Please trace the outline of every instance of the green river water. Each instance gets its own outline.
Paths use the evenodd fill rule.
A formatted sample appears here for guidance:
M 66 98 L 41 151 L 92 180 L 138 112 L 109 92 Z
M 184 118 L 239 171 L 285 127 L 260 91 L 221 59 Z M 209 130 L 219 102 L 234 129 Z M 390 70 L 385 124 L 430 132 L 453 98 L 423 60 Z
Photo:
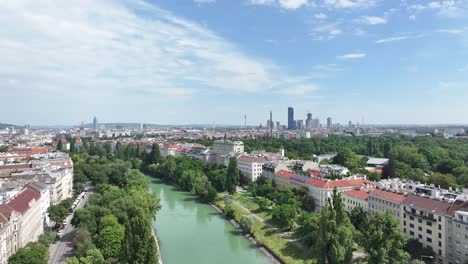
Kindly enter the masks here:
M 154 179 L 150 179 L 150 190 L 155 193 L 160 200 L 162 207 L 157 215 L 157 219 L 153 224 L 160 242 L 160 252 L 164 264 L 228 264 L 232 263 L 251 264 L 263 264 L 270 263 L 267 257 L 260 252 L 255 247 L 212 207 L 197 200 L 194 196 L 189 193 L 180 191 L 175 187 Z

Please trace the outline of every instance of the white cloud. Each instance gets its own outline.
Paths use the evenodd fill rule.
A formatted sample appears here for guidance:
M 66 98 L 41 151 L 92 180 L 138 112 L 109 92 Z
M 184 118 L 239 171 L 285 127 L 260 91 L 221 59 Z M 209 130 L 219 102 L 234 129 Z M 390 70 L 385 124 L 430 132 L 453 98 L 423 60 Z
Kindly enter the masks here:
M 275 1 L 275 0 L 249 0 L 249 3 L 255 5 L 270 5 L 276 2 Z
M 468 32 L 468 27 L 464 27 L 466 28 L 459 28 L 445 29 L 441 29 L 435 30 L 435 32 L 440 33 L 445 33 L 452 34 L 456 35 L 461 34 L 465 32 Z
M 358 23 L 372 25 L 382 24 L 386 24 L 387 23 L 387 19 L 382 17 L 372 16 L 363 16 L 358 19 L 357 20 Z
M 308 4 L 308 0 L 249 0 L 249 3 L 253 5 L 271 5 L 276 4 L 280 7 L 285 9 L 294 10 L 299 8 Z
M 326 14 L 322 13 L 316 13 L 318 14 L 314 14 L 314 18 L 319 19 L 327 19 L 328 17 Z
M 57 102 L 70 98 L 77 102 L 82 101 L 89 104 L 96 103 L 112 95 L 112 102 L 117 104 L 126 102 L 131 98 L 136 101 L 155 102 L 167 102 L 169 98 L 176 98 L 179 102 L 184 96 L 189 98 L 198 93 L 226 92 L 231 93 L 251 93 L 283 88 L 285 82 L 298 76 L 292 76 L 275 63 L 247 55 L 234 45 L 213 32 L 199 25 L 177 17 L 171 13 L 143 2 L 113 2 L 102 0 L 88 0 L 67 2 L 51 0 L 35 1 L 17 0 L 3 3 L 0 7 L 0 25 L 15 25 L 15 31 L 8 27 L 0 27 L 0 83 L 7 85 L 1 88 L 3 98 L 12 98 L 11 102 L 21 100 L 24 94 L 45 97 Z M 308 85 L 306 81 L 297 85 Z M 13 88 L 13 84 L 21 89 Z
M 338 56 L 337 57 L 337 58 L 342 59 L 360 59 L 366 57 L 366 54 L 364 53 L 348 53 L 350 54 L 346 54 Z
M 279 3 L 283 8 L 288 9 L 296 9 L 302 7 L 302 6 L 307 4 L 308 0 L 278 0 Z
M 330 40 L 343 33 L 343 31 L 339 28 L 340 24 L 338 21 L 334 23 L 320 24 L 312 28 L 312 36 L 317 40 Z
M 415 15 L 411 15 L 407 18 L 410 20 L 415 21 L 416 20 L 416 16 Z
M 325 5 L 336 8 L 367 8 L 375 5 L 375 0 L 324 0 Z
M 376 42 L 374 43 L 381 44 L 385 43 L 396 42 L 401 41 L 409 39 L 416 39 L 424 37 L 424 34 L 413 34 L 407 33 L 399 36 L 395 36 L 381 39 L 376 40 Z
M 416 4 L 408 6 L 408 10 L 412 12 L 420 12 L 428 10 L 432 10 L 436 12 L 439 16 L 443 17 L 452 18 L 461 18 L 466 17 L 466 12 L 468 12 L 468 1 L 464 0 L 444 0 L 440 1 L 433 1 L 426 4 Z

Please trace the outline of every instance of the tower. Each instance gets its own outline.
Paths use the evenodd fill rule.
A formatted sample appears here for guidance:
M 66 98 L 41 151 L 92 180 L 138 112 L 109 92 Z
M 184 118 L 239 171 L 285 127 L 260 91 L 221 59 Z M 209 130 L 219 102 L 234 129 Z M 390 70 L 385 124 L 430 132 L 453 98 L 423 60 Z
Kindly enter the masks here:
M 272 112 L 270 109 L 270 123 L 269 121 L 270 125 L 270 137 L 274 136 L 273 135 L 273 129 L 274 125 L 272 117 Z
M 97 130 L 98 128 L 98 121 L 96 116 L 94 116 L 93 123 L 93 130 Z
M 288 129 L 291 130 L 295 128 L 294 121 L 294 108 L 292 107 L 288 107 Z
M 332 126 L 332 119 L 333 118 L 329 117 L 327 119 L 327 128 L 329 128 L 329 130 Z
M 306 129 L 311 129 L 312 127 L 312 114 L 310 113 L 307 114 L 306 125 Z

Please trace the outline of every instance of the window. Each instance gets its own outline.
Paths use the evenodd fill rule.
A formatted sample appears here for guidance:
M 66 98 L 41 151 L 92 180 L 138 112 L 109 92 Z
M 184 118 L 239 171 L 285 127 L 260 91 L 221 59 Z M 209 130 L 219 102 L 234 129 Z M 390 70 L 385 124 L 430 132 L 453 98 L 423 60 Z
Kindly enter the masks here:
M 422 219 L 418 219 L 418 223 L 422 223 Z
M 415 209 L 411 209 L 411 213 L 416 214 L 416 210 Z
M 432 234 L 432 230 L 428 229 L 426 231 L 427 234 Z
M 412 216 L 408 217 L 411 219 L 409 220 L 414 220 L 414 217 Z
M 406 233 L 406 228 L 403 228 L 403 232 Z
M 406 221 L 403 222 L 404 226 L 406 226 Z
M 420 225 L 418 228 L 419 231 L 422 231 L 422 227 Z
M 432 226 L 432 222 L 428 221 L 427 220 L 427 225 L 430 226 Z
M 439 255 L 442 255 L 442 251 L 439 249 L 438 251 Z
M 422 239 L 422 235 L 420 233 L 418 236 L 419 239 Z
M 440 233 L 438 233 L 438 238 L 441 239 L 442 238 L 442 234 Z
M 439 247 L 442 247 L 442 242 L 440 240 L 438 243 Z
M 414 232 L 412 231 L 409 232 L 411 236 L 414 236 Z
M 410 228 L 414 228 L 414 224 L 410 224 Z
M 432 240 L 432 239 L 428 237 L 426 238 L 427 242 L 430 242 L 431 244 Z
M 441 224 L 439 224 L 438 227 L 439 230 L 441 230 Z

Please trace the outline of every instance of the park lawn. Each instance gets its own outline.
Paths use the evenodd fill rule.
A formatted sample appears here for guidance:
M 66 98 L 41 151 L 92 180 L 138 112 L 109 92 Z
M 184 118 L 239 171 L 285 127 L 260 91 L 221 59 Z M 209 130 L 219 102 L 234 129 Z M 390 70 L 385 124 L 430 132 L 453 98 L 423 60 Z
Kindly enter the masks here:
M 271 221 L 271 215 L 270 211 L 260 211 L 260 210 L 259 206 L 255 200 L 256 199 L 249 196 L 249 193 L 248 193 L 237 193 L 234 195 L 234 199 L 252 212 L 256 214 L 267 221 Z
M 275 232 L 273 230 L 256 219 L 253 219 L 253 233 L 255 237 L 261 237 L 264 244 L 278 255 L 284 262 L 294 264 L 310 264 L 315 263 L 311 256 L 310 256 L 305 252 L 298 248 L 293 244 L 285 239 Z M 234 204 L 233 205 L 236 220 L 239 221 L 241 217 L 245 215 L 249 215 L 249 213 L 243 210 Z M 224 201 L 222 198 L 218 198 L 215 202 L 218 206 L 224 208 Z M 245 207 L 250 208 L 242 203 Z M 238 199 L 235 200 L 241 203 Z

